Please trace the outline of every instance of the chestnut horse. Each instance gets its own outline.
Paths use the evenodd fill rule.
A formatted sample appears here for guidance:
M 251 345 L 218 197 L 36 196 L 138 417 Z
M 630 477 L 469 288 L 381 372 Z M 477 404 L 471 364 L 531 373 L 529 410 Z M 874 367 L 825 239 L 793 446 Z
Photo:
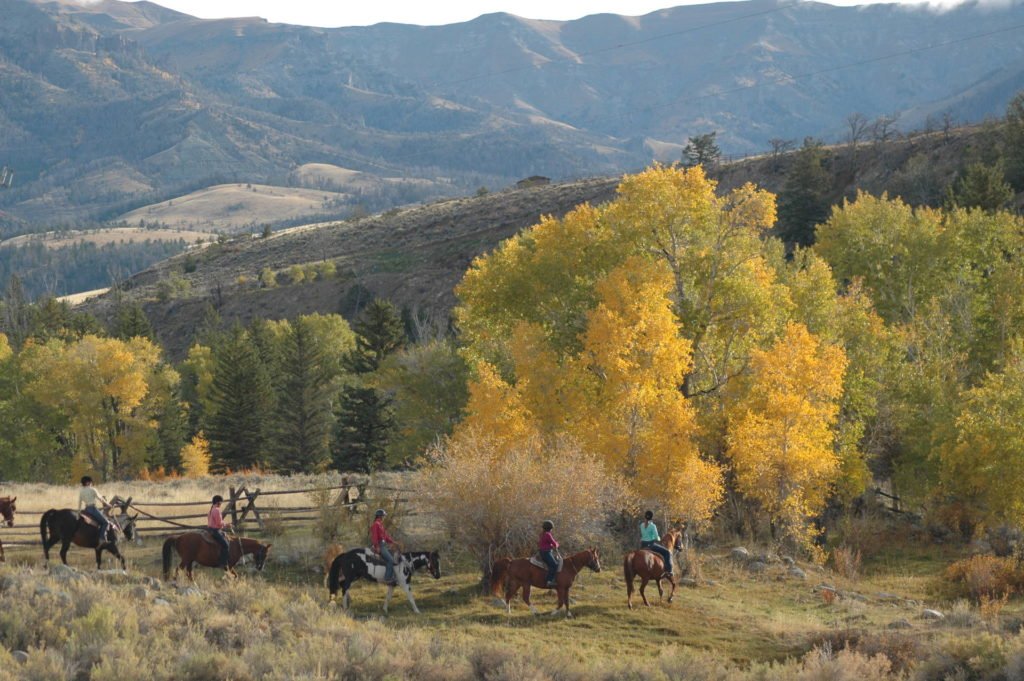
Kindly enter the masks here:
M 163 544 L 163 573 L 166 580 L 170 579 L 172 552 L 177 551 L 181 560 L 174 573 L 175 580 L 180 569 L 185 569 L 190 581 L 194 583 L 193 563 L 208 567 L 219 567 L 220 546 L 202 535 L 206 530 L 197 530 L 170 537 Z M 256 571 L 263 571 L 271 544 L 262 544 L 254 539 L 232 537 L 229 541 L 229 558 L 225 573 L 235 576 L 233 568 L 245 555 L 254 554 Z
M 632 609 L 632 599 L 635 577 L 640 577 L 641 581 L 639 591 L 645 606 L 650 606 L 645 594 L 645 589 L 649 581 L 654 580 L 658 588 L 659 598 L 664 596 L 661 584 L 661 579 L 667 579 L 672 587 L 667 602 L 672 603 L 676 586 L 674 576 L 665 572 L 665 567 L 662 557 L 655 552 L 645 549 L 626 553 L 623 564 L 625 580 L 627 589 L 627 606 Z M 672 552 L 673 556 L 683 549 L 683 532 L 676 529 L 670 529 L 662 536 L 660 543 Z M 676 568 L 680 567 L 676 560 Z
M 16 509 L 15 501 L 17 497 L 2 497 L 0 500 L 0 516 L 8 527 L 14 527 L 14 516 Z M 0 563 L 5 561 L 2 541 L 0 541 Z
M 510 614 L 512 600 L 521 587 L 523 591 L 522 598 L 534 615 L 539 614 L 530 601 L 531 587 L 546 588 L 547 569 L 536 566 L 528 558 L 510 559 L 497 560 L 492 567 L 491 584 L 492 594 L 497 595 L 500 587 L 504 585 L 504 602 Z M 578 574 L 585 567 L 597 572 L 601 571 L 599 553 L 595 547 L 564 558 L 563 566 L 556 576 L 556 591 L 558 598 L 557 607 L 549 614 L 556 614 L 564 605 L 567 618 L 572 616 L 569 607 L 569 590 Z

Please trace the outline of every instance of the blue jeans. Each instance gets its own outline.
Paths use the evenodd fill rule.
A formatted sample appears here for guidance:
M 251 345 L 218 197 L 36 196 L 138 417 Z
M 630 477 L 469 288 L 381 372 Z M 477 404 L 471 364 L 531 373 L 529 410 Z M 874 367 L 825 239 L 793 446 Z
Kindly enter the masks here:
M 672 559 L 671 552 L 665 547 L 653 541 L 642 541 L 641 544 L 642 548 L 652 551 L 658 554 L 662 557 L 665 568 L 665 572 L 670 575 L 672 574 Z
M 539 554 L 548 567 L 548 571 L 546 577 L 546 582 L 550 583 L 555 581 L 557 573 L 557 563 L 552 550 L 541 550 Z
M 222 530 L 213 528 L 206 528 L 220 547 L 219 567 L 224 568 L 228 568 L 229 558 L 229 544 Z
M 386 583 L 394 580 L 394 558 L 389 548 L 383 541 L 380 545 L 380 555 L 385 561 L 386 567 L 385 576 L 384 578 Z
M 99 509 L 94 506 L 86 506 L 83 513 L 95 521 L 99 526 L 99 536 L 98 545 L 108 542 L 109 521 L 106 517 Z

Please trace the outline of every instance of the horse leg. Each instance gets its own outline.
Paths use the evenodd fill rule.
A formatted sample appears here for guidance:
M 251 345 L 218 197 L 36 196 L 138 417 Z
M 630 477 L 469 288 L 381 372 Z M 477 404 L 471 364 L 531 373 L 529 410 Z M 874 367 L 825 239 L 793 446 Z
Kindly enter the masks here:
M 632 597 L 634 589 L 634 579 L 633 575 L 629 575 L 626 580 L 627 594 L 627 604 L 629 609 L 633 609 L 632 601 Z
M 649 603 L 646 597 L 645 593 L 645 589 L 650 579 L 646 577 L 641 577 L 641 584 L 639 590 L 640 595 L 641 595 L 644 605 L 649 607 Z
M 659 596 L 659 600 L 663 598 L 663 590 L 661 582 L 662 578 L 663 577 L 659 577 L 656 579 L 656 583 L 658 590 Z
M 67 565 L 67 560 L 66 556 L 71 543 L 71 540 L 62 540 L 62 547 L 59 553 L 61 560 L 64 565 Z
M 350 602 L 349 595 L 349 590 L 353 581 L 346 576 L 341 583 L 342 595 L 342 603 L 343 609 L 348 610 Z
M 523 585 L 523 600 L 527 605 L 529 609 L 533 615 L 540 615 L 539 611 L 530 603 L 531 585 L 527 583 Z
M 672 603 L 674 598 L 674 594 L 676 589 L 676 584 L 673 576 L 670 575 L 666 577 L 669 581 L 671 587 L 670 594 L 667 601 L 668 603 Z
M 556 608 L 551 614 L 557 614 L 564 604 L 565 610 L 565 614 L 567 618 L 572 618 L 573 616 L 570 611 L 569 606 L 568 587 L 564 587 L 560 585 L 556 590 L 558 601 Z
M 384 613 L 387 614 L 388 612 L 389 604 L 393 594 L 394 586 L 388 585 L 386 590 L 386 594 L 384 606 Z
M 401 581 L 400 585 L 402 589 L 405 593 L 410 603 L 413 610 L 416 614 L 420 614 L 420 613 L 413 597 L 411 589 L 407 581 Z M 391 588 L 389 588 L 389 596 L 390 594 Z
M 506 582 L 505 601 L 508 614 L 511 614 L 512 600 L 518 590 L 519 586 L 510 576 Z
M 101 555 L 103 550 L 102 546 L 95 548 L 97 570 L 101 570 Z

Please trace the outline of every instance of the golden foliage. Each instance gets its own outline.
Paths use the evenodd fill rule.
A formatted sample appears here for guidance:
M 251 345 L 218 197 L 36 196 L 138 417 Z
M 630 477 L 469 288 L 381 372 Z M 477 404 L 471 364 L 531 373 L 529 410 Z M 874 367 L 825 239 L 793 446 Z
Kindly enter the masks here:
M 190 442 L 183 446 L 180 456 L 183 470 L 187 478 L 197 478 L 209 475 L 211 457 L 209 449 L 209 443 L 201 431 L 194 436 Z
M 770 348 L 753 352 L 743 392 L 730 407 L 727 454 L 735 469 L 737 486 L 745 495 L 758 501 L 771 517 L 785 522 L 790 532 L 802 533 L 807 518 L 822 508 L 839 473 L 839 462 L 833 447 L 833 426 L 837 418 L 846 358 L 841 348 L 824 344 L 801 324 L 790 323 L 782 337 Z
M 81 340 L 67 344 L 54 340 L 42 345 L 28 345 L 21 355 L 22 365 L 30 378 L 25 391 L 41 404 L 55 410 L 66 419 L 71 442 L 76 444 L 74 471 L 93 471 L 105 479 L 113 475 L 132 475 L 144 466 L 146 450 L 156 436 L 156 408 L 163 397 L 158 391 L 166 391 L 177 383 L 177 373 L 160 364 L 159 349 L 145 338 L 137 337 L 127 341 L 86 335 Z

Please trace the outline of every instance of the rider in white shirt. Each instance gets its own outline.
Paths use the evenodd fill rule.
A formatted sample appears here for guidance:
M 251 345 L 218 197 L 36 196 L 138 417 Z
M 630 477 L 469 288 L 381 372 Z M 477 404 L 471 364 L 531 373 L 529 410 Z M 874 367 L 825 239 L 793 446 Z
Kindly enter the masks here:
M 98 523 L 100 536 L 99 545 L 107 543 L 108 539 L 107 535 L 110 523 L 106 516 L 101 509 L 99 505 L 104 508 L 109 507 L 109 503 L 98 490 L 94 487 L 92 477 L 84 476 L 81 480 L 81 486 L 79 494 L 79 510 Z

